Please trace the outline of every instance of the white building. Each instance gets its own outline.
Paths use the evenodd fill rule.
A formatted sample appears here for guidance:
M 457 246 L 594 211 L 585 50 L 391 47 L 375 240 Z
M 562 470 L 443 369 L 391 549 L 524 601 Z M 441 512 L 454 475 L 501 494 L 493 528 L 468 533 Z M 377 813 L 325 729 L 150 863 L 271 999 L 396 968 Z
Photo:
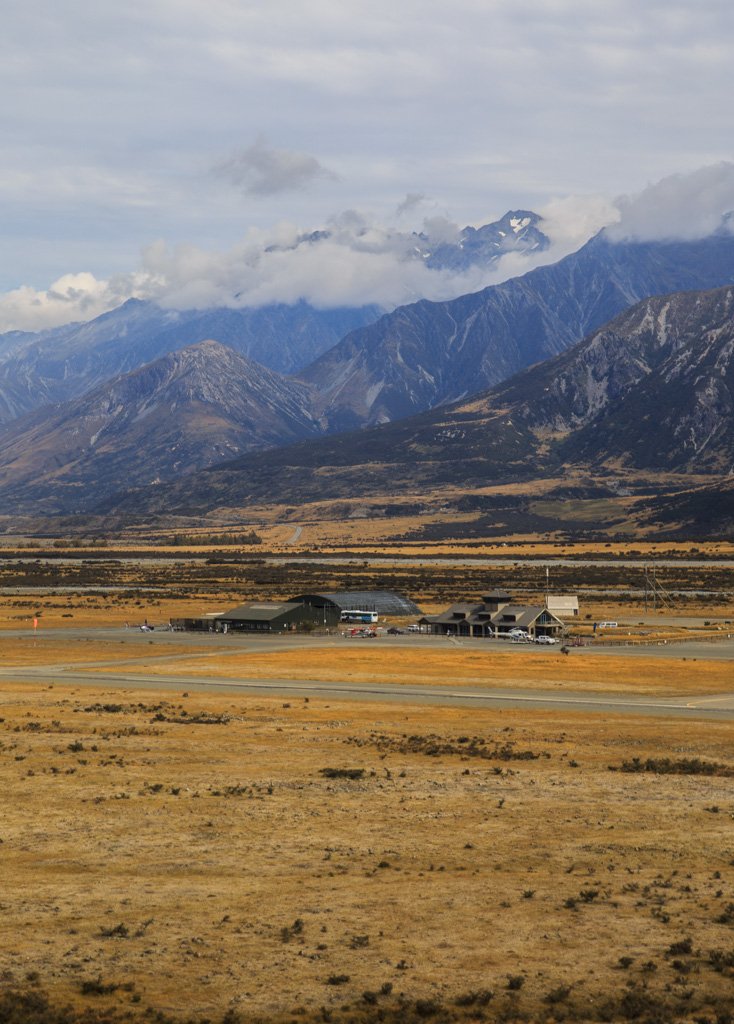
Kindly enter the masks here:
M 557 616 L 562 618 L 575 617 L 579 616 L 579 605 L 577 596 L 563 595 L 548 596 L 547 603 L 548 610 Z

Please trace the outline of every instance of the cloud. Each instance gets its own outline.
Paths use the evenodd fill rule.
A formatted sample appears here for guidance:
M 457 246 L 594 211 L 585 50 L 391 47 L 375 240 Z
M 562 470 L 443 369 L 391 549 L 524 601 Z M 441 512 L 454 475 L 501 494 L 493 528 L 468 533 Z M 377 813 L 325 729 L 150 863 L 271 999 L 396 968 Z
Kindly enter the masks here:
M 409 192 L 401 203 L 396 207 L 396 219 L 398 220 L 402 217 L 413 212 L 423 204 L 428 201 L 428 197 L 421 193 L 417 193 Z
M 464 272 L 430 269 L 418 254 L 416 235 L 387 227 L 366 212 L 352 209 L 331 217 L 321 230 L 305 232 L 292 223 L 282 222 L 269 231 L 251 227 L 239 243 L 225 251 L 184 244 L 169 247 L 162 239 L 148 245 L 141 252 L 139 269 L 133 273 L 112 275 L 108 280 L 98 280 L 90 273 L 62 276 L 44 291 L 25 286 L 0 296 L 0 330 L 38 330 L 79 320 L 88 320 L 118 306 L 131 297 L 153 301 L 169 309 L 258 307 L 272 303 L 294 303 L 303 299 L 320 309 L 374 303 L 388 308 L 426 298 L 441 301 L 479 289 L 502 278 L 527 271 L 538 261 L 516 254 L 507 255 L 496 270 L 474 269 Z M 434 217 L 424 220 L 421 233 L 430 245 L 457 240 L 458 226 L 446 218 Z
M 116 294 L 115 289 L 109 282 L 99 281 L 90 273 L 65 274 L 45 290 L 37 290 L 30 286 L 22 286 L 0 296 L 0 330 L 38 331 L 78 321 L 87 321 L 121 304 L 130 294 Z
M 553 262 L 575 250 L 605 226 L 613 238 L 696 238 L 719 228 L 723 214 L 734 207 L 734 163 L 721 163 L 684 175 L 671 176 L 633 196 L 619 197 L 613 203 L 601 196 L 557 197 L 540 208 L 541 228 L 553 243 L 547 251 L 531 256 L 509 252 L 490 269 L 474 268 L 465 272 L 431 269 L 418 251 L 458 239 L 459 226 L 447 217 L 431 215 L 416 225 L 424 240 L 409 231 L 386 225 L 365 210 L 350 208 L 328 218 L 318 230 L 305 230 L 287 219 L 267 230 L 251 226 L 239 242 L 225 250 L 190 244 L 169 245 L 162 239 L 143 247 L 137 271 L 115 274 L 103 281 L 88 273 L 62 275 L 45 291 L 25 286 L 0 296 L 0 332 L 16 329 L 31 331 L 95 317 L 133 297 L 153 301 L 169 309 L 260 306 L 304 300 L 321 309 L 374 303 L 388 308 L 425 298 L 441 302 L 523 274 L 539 265 Z M 414 216 L 425 200 L 416 194 L 399 205 Z
M 619 197 L 614 203 L 620 214 L 618 222 L 610 227 L 608 233 L 611 240 L 634 239 L 639 240 L 686 239 L 690 240 L 707 236 L 721 227 L 723 218 L 734 209 L 734 163 L 722 162 L 704 167 L 687 174 L 674 174 L 648 186 L 637 195 Z
M 251 145 L 234 153 L 229 159 L 213 168 L 212 173 L 226 179 L 249 195 L 270 196 L 303 189 L 319 178 L 337 180 L 337 175 L 322 166 L 316 158 L 308 154 L 269 146 L 265 137 L 261 133 Z
M 556 252 L 565 254 L 578 248 L 580 239 L 587 240 L 603 228 L 616 223 L 620 217 L 619 209 L 606 197 L 597 196 L 577 196 L 555 197 L 539 207 L 536 212 L 543 218 L 542 231 L 550 240 Z

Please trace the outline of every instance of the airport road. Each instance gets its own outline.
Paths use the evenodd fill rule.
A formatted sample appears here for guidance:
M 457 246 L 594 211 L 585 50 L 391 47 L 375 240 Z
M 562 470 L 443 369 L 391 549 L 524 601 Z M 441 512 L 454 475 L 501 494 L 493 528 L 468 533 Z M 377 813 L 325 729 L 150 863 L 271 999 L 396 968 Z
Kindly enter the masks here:
M 519 708 L 620 715 L 701 718 L 734 721 L 734 694 L 710 694 L 687 701 L 682 698 L 662 698 L 576 692 L 560 695 L 556 692 L 532 691 L 511 688 L 483 689 L 460 686 L 451 687 L 331 682 L 312 680 L 261 680 L 242 678 L 208 678 L 199 676 L 130 674 L 117 671 L 81 672 L 70 667 L 30 667 L 0 669 L 0 680 L 27 681 L 50 686 L 56 684 L 119 690 L 201 691 L 295 698 L 319 699 L 498 708 Z
M 158 664 L 168 663 L 170 675 L 125 672 L 124 665 L 150 660 L 146 657 L 120 658 L 86 664 L 86 672 L 79 665 L 65 664 L 0 668 L 0 680 L 32 682 L 48 686 L 56 684 L 116 690 L 204 691 L 306 699 L 340 700 L 496 708 L 519 708 L 620 715 L 667 716 L 734 721 L 734 693 L 713 693 L 693 698 L 637 696 L 627 694 L 525 690 L 521 688 L 480 688 L 468 686 L 426 686 L 407 684 L 332 682 L 313 680 L 230 678 L 185 675 L 175 673 L 175 661 L 182 658 L 210 658 L 210 653 L 199 655 L 188 650 L 192 645 L 211 649 L 223 657 L 243 651 L 270 650 L 309 646 L 340 645 L 353 642 L 382 643 L 389 640 L 346 641 L 341 637 L 303 638 L 283 637 L 259 638 L 159 633 L 155 642 L 172 641 L 180 651 L 155 658 Z M 141 634 L 136 630 L 58 630 L 64 639 L 124 639 L 141 641 Z M 421 636 L 416 640 L 421 646 L 446 648 L 446 639 Z M 642 654 L 660 650 L 660 656 L 676 655 L 676 648 L 643 648 Z M 487 651 L 489 668 L 493 645 L 477 640 L 476 647 Z M 536 651 L 534 647 L 512 647 L 503 642 L 502 649 Z M 704 647 L 708 650 L 712 645 L 691 644 L 695 648 Z M 603 653 L 619 653 L 619 649 L 612 649 Z M 51 639 L 52 630 L 43 635 Z
M 0 668 L 0 679 L 107 688 L 236 692 L 265 696 L 455 705 L 501 708 L 506 707 L 577 711 L 608 714 L 689 717 L 734 720 L 734 693 L 714 693 L 689 700 L 678 697 L 637 697 L 626 694 L 524 690 L 520 688 L 486 689 L 461 686 L 449 687 L 293 680 L 185 676 L 174 671 L 178 659 L 208 658 L 215 652 L 221 657 L 242 653 L 358 645 L 395 645 L 402 649 L 441 649 L 464 648 L 486 652 L 489 668 L 493 652 L 517 651 L 532 655 L 559 649 L 468 638 L 453 640 L 429 635 L 347 639 L 340 632 L 327 636 L 292 635 L 258 636 L 237 634 L 175 633 L 158 629 L 144 634 L 137 628 L 53 629 L 39 630 L 36 640 L 28 628 L 0 632 L 0 644 L 19 639 L 35 643 L 41 648 L 46 640 L 107 641 L 115 645 L 114 658 L 84 665 L 88 672 L 73 664 Z M 568 656 L 593 658 L 634 656 L 734 661 L 734 641 L 724 640 L 714 643 L 663 644 L 640 647 L 572 648 Z M 150 660 L 140 653 L 140 644 L 167 647 L 166 655 L 155 655 L 157 664 L 169 663 L 171 675 L 126 673 L 123 666 Z M 128 658 L 119 649 L 120 644 L 137 646 L 136 656 Z M 206 650 L 204 654 L 189 651 L 193 647 Z
M 350 644 L 390 645 L 400 649 L 449 649 L 453 647 L 486 652 L 490 658 L 493 652 L 521 651 L 526 654 L 559 651 L 559 647 L 538 646 L 531 644 L 512 644 L 505 640 L 470 638 L 451 638 L 422 634 L 391 636 L 384 634 L 376 638 L 345 638 L 340 630 L 333 631 L 331 636 L 287 633 L 270 635 L 194 632 L 170 632 L 158 627 L 153 632 L 143 633 L 136 627 L 102 627 L 83 629 L 74 627 L 46 628 L 39 627 L 36 638 L 39 644 L 46 640 L 95 640 L 122 643 L 179 645 L 184 648 L 192 646 L 216 649 L 220 652 L 235 653 L 244 649 L 260 652 Z M 713 642 L 693 641 L 666 643 L 661 641 L 645 644 L 571 647 L 568 655 L 575 657 L 606 656 L 684 658 L 691 660 L 732 660 L 732 678 L 734 683 L 734 639 L 723 639 Z M 33 629 L 26 626 L 0 631 L 0 645 L 13 639 L 33 639 Z

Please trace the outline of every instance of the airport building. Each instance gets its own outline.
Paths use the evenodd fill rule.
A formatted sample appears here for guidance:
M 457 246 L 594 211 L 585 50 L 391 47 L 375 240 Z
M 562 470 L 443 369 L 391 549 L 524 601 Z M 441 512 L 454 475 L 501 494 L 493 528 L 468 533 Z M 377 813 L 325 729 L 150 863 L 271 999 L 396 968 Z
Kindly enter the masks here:
M 425 616 L 418 620 L 419 624 L 428 627 L 433 634 L 473 637 L 491 637 L 508 634 L 513 630 L 521 630 L 532 636 L 559 636 L 564 628 L 563 622 L 545 606 L 526 606 L 513 604 L 511 596 L 503 591 L 495 590 L 483 596 L 481 603 L 467 603 L 455 604 L 437 616 Z
M 253 601 L 225 612 L 197 619 L 172 619 L 172 626 L 186 629 L 222 632 L 284 632 L 304 626 L 314 628 L 334 628 L 344 621 L 356 622 L 361 620 L 355 616 L 359 613 L 369 617 L 363 620 L 374 622 L 385 616 L 419 616 L 422 612 L 417 605 L 402 595 L 385 591 L 363 591 L 355 592 L 319 593 L 298 595 L 285 602 L 269 601 Z

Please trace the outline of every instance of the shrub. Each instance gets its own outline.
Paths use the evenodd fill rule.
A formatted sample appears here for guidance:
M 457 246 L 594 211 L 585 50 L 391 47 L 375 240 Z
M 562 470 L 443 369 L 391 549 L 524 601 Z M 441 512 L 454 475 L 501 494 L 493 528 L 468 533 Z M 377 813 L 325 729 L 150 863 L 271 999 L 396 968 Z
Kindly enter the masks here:
M 353 768 L 349 769 L 343 768 L 323 768 L 319 770 L 321 774 L 330 779 L 342 779 L 357 780 L 362 778 L 364 774 L 364 769 L 359 769 Z
M 690 937 L 688 937 L 677 942 L 672 943 L 669 947 L 668 951 L 668 955 L 690 954 L 692 950 L 692 941 Z
M 544 998 L 544 1001 L 552 1005 L 565 1001 L 568 997 L 571 990 L 570 986 L 565 985 L 561 985 L 549 991 Z
M 483 989 L 475 991 L 471 991 L 461 994 L 455 998 L 454 1002 L 456 1006 L 462 1007 L 475 1006 L 485 1006 L 491 1001 L 494 993 L 488 989 Z
M 419 1017 L 424 1018 L 434 1016 L 442 1010 L 442 1004 L 436 1000 L 430 999 L 417 999 L 415 1005 L 415 1012 Z
M 81 982 L 81 992 L 85 995 L 106 995 L 115 992 L 120 986 L 115 983 L 102 983 L 101 976 L 96 979 L 89 979 Z

